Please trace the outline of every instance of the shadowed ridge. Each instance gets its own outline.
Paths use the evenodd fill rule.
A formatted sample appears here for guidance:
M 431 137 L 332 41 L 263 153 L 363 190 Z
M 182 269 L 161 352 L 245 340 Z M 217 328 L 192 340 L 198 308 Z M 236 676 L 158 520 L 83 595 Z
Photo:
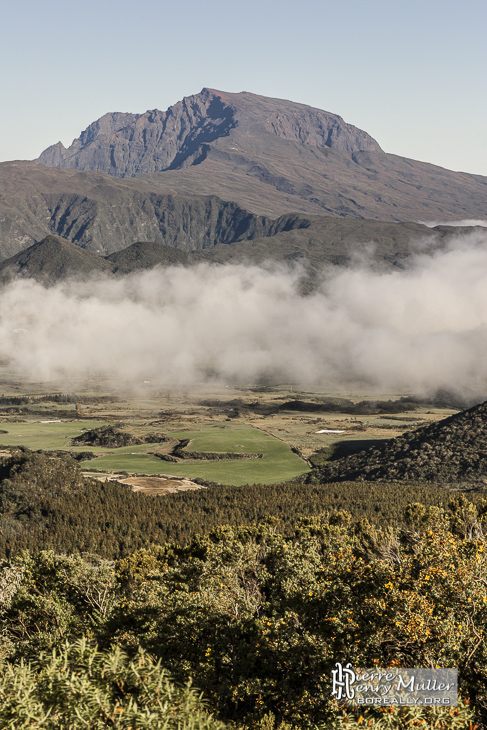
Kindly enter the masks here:
M 317 470 L 315 475 L 322 481 L 367 481 L 380 480 L 389 481 L 400 480 L 437 482 L 445 486 L 462 484 L 467 485 L 484 486 L 487 482 L 487 401 L 440 421 L 407 433 L 359 453 L 330 462 Z
M 0 264 L 0 281 L 3 285 L 15 279 L 26 278 L 31 278 L 47 286 L 52 286 L 58 281 L 70 278 L 86 279 L 98 273 L 108 273 L 111 269 L 110 265 L 101 257 L 94 253 L 85 250 L 65 239 L 54 235 L 49 235 L 41 241 L 31 246 L 27 249 L 6 260 Z
M 157 266 L 170 266 L 181 265 L 185 266 L 189 265 L 195 261 L 195 254 L 188 253 L 162 243 L 148 242 L 137 242 L 126 248 L 112 254 L 106 258 L 114 274 L 122 275 L 131 273 L 136 270 L 147 269 L 151 269 Z

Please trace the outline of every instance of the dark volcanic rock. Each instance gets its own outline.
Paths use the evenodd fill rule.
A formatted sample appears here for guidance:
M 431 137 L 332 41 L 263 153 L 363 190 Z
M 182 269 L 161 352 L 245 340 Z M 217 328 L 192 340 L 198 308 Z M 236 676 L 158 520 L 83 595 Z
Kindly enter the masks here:
M 313 474 L 324 481 L 351 481 L 355 480 L 368 481 L 378 480 L 393 481 L 398 480 L 435 482 L 445 486 L 458 484 L 485 485 L 487 481 L 487 401 L 436 423 L 425 426 L 396 438 L 385 441 L 377 446 L 347 457 L 330 462 L 316 470 Z

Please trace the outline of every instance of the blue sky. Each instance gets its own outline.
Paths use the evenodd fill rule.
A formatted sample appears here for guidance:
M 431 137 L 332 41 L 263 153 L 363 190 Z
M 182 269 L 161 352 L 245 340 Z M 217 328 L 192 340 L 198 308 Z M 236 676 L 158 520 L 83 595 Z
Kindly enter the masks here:
M 483 0 L 337 0 L 172 0 L 84 0 L 0 0 L 1 119 L 0 160 L 35 158 L 47 146 L 61 140 L 66 146 L 90 123 L 108 111 L 142 112 L 152 108 L 163 109 L 206 86 L 231 92 L 246 91 L 306 103 L 341 115 L 346 121 L 368 131 L 386 151 L 454 169 L 487 175 L 487 42 L 487 2 Z

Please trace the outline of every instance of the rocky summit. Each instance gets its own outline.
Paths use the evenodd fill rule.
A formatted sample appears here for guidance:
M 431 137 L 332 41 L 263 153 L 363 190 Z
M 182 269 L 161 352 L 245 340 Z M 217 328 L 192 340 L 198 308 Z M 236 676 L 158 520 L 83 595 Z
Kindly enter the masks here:
M 209 151 L 206 146 L 224 138 L 241 139 L 242 134 L 254 136 L 254 145 L 262 136 L 273 135 L 279 139 L 313 147 L 319 149 L 324 147 L 350 153 L 364 151 L 381 152 L 379 145 L 368 134 L 345 122 L 337 115 L 292 102 L 263 97 L 248 93 L 232 94 L 204 88 L 200 93 L 184 99 L 164 112 L 154 109 L 143 114 L 109 113 L 90 125 L 67 149 L 59 142 L 43 152 L 37 161 L 48 166 L 98 171 L 121 177 L 172 170 L 200 163 Z

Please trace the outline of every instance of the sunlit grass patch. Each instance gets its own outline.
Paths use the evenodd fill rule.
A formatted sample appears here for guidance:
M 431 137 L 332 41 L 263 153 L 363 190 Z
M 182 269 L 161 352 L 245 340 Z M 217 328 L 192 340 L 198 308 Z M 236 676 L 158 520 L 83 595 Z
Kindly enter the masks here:
M 105 424 L 98 421 L 75 421 L 49 422 L 43 423 L 37 420 L 32 422 L 6 422 L 0 424 L 1 429 L 8 433 L 0 433 L 0 444 L 11 446 L 25 446 L 34 450 L 40 449 L 47 450 L 88 450 L 85 448 L 76 448 L 71 446 L 71 439 L 81 433 L 83 429 L 95 428 Z M 52 419 L 46 417 L 46 421 L 52 421 Z
M 100 457 L 91 461 L 84 462 L 84 467 L 110 471 L 122 471 L 152 474 L 168 474 L 176 476 L 186 476 L 191 479 L 200 478 L 225 484 L 237 485 L 260 483 L 267 484 L 290 479 L 309 471 L 307 464 L 284 443 L 264 432 L 248 426 L 236 426 L 232 424 L 212 426 L 196 431 L 182 431 L 167 434 L 171 437 L 192 440 L 188 448 L 192 451 L 224 452 L 250 454 L 263 454 L 263 458 L 242 460 L 212 461 L 189 460 L 182 463 L 173 463 L 161 460 L 155 457 L 138 453 L 136 447 L 128 447 L 114 450 L 112 454 Z

